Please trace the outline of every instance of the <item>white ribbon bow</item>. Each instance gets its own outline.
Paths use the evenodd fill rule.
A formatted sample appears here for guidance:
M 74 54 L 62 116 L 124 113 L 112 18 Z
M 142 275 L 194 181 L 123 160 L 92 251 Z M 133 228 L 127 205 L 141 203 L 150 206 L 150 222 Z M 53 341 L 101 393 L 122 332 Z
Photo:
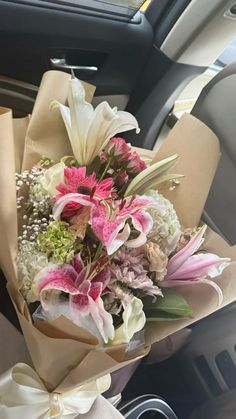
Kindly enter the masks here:
M 17 419 L 21 418 L 28 419 L 48 419 L 59 418 L 74 419 L 80 414 L 88 413 L 99 394 L 107 391 L 110 386 L 111 381 L 110 374 L 69 391 L 62 393 L 53 392 L 49 393 L 35 371 L 27 365 L 22 363 L 18 363 L 9 370 L 0 376 L 0 419 Z

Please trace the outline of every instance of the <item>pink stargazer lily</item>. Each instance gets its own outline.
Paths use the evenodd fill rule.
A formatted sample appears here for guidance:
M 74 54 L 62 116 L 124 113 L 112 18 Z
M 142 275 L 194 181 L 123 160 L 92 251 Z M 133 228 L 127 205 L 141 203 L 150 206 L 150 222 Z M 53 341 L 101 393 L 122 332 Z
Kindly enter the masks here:
M 102 292 L 106 286 L 109 274 L 105 271 L 98 273 L 96 271 L 97 266 L 97 261 L 86 268 L 79 254 L 77 254 L 71 264 L 67 264 L 60 266 L 53 264 L 39 272 L 37 279 L 41 304 L 45 310 L 50 310 L 51 304 L 57 304 L 57 297 L 63 292 L 69 295 L 69 304 L 71 316 L 74 321 L 82 327 L 86 328 L 97 337 L 101 337 L 106 344 L 109 339 L 113 339 L 114 335 L 114 329 L 112 316 L 105 310 L 101 296 Z
M 164 280 L 161 284 L 165 287 L 174 287 L 191 284 L 207 284 L 213 287 L 217 292 L 219 300 L 219 306 L 222 302 L 223 298 L 222 290 L 215 282 L 210 279 L 219 276 L 225 268 L 229 265 L 230 259 L 226 258 L 221 258 L 214 254 L 210 253 L 201 253 L 195 254 L 202 244 L 204 240 L 204 235 L 207 227 L 203 226 L 193 237 L 186 246 L 174 255 L 169 261 L 167 267 L 167 274 Z
M 144 196 L 142 197 L 128 197 L 124 200 L 118 201 L 102 201 L 93 207 L 91 213 L 91 225 L 93 230 L 96 235 L 102 242 L 106 248 L 108 255 L 112 255 L 116 251 L 124 244 L 129 247 L 134 248 L 140 247 L 145 243 L 147 239 L 146 237 L 153 225 L 152 217 L 144 209 L 154 204 L 150 198 Z M 140 233 L 137 238 L 128 240 L 131 232 L 131 229 L 128 220 L 130 220 L 134 228 Z

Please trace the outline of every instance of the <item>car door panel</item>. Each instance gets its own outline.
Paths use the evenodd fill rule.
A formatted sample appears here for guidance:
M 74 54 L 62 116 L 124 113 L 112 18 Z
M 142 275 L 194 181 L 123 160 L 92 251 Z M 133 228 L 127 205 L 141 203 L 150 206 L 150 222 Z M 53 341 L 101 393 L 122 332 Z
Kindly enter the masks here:
M 43 72 L 52 68 L 50 58 L 64 58 L 69 65 L 76 66 L 93 66 L 99 68 L 95 75 L 74 70 L 77 76 L 97 85 L 97 95 L 118 94 L 129 94 L 141 72 L 149 54 L 152 43 L 153 33 L 151 26 L 142 13 L 137 23 L 121 21 L 102 17 L 87 15 L 55 9 L 50 9 L 33 4 L 17 3 L 6 1 L 0 1 L 0 46 L 1 50 L 0 73 L 17 79 L 38 85 Z

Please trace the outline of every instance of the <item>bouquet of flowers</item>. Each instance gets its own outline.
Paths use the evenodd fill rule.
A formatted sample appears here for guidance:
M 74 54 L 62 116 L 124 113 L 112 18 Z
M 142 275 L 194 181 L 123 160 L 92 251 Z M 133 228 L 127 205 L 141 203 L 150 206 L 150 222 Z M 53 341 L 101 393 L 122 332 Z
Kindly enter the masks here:
M 73 152 L 72 156 L 61 156 L 60 162 L 55 163 L 49 157 L 44 157 L 31 169 L 16 175 L 17 206 L 22 218 L 22 229 L 19 239 L 18 268 L 19 272 L 19 288 L 30 308 L 34 320 L 54 320 L 63 315 L 70 320 L 96 337 L 101 345 L 128 344 L 136 333 L 144 328 L 145 322 L 191 316 L 191 308 L 181 295 L 171 289 L 188 283 L 208 283 L 217 291 L 220 304 L 222 300 L 222 291 L 212 279 L 222 273 L 230 260 L 210 253 L 198 252 L 203 240 L 206 227 L 182 230 L 176 211 L 170 201 L 156 190 L 162 184 L 168 182 L 170 190 L 178 185 L 180 175 L 166 173 L 174 164 L 178 157 L 174 155 L 150 165 L 143 160 L 123 138 L 114 135 L 133 128 L 138 132 L 138 123 L 130 113 L 117 111 L 104 102 L 95 109 L 85 99 L 85 89 L 78 79 L 72 78 L 69 82 L 68 107 L 54 101 L 51 106 L 59 108 L 66 127 Z
M 0 109 L 0 192 L 1 196 L 0 217 L 0 234 L 3 244 L 0 254 L 1 267 L 8 280 L 8 290 L 14 304 L 35 369 L 49 391 L 64 392 L 89 383 L 128 364 L 148 353 L 151 344 L 158 341 L 218 309 L 221 303 L 225 305 L 235 300 L 236 293 L 235 276 L 235 249 L 204 226 L 197 227 L 218 162 L 219 146 L 216 137 L 203 123 L 188 115 L 184 116 L 175 127 L 158 152 L 132 148 L 120 135 L 127 130 L 139 130 L 137 120 L 129 113 L 112 109 L 105 101 L 94 109 L 91 104 L 94 87 L 63 73 L 52 71 L 44 75 L 31 117 L 14 120 L 9 110 Z M 197 160 L 199 165 L 193 165 L 193 160 Z

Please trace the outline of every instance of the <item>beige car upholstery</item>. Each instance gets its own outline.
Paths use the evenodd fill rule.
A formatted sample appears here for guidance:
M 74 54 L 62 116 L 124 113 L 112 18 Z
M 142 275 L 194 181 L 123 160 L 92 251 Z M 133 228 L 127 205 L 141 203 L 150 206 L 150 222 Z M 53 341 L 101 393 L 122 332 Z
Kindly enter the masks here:
M 191 113 L 201 120 L 213 130 L 220 140 L 222 156 L 206 205 L 205 210 L 206 221 L 229 241 L 234 244 L 236 243 L 236 190 L 235 186 L 236 180 L 236 62 L 232 63 L 215 76 L 202 91 Z

